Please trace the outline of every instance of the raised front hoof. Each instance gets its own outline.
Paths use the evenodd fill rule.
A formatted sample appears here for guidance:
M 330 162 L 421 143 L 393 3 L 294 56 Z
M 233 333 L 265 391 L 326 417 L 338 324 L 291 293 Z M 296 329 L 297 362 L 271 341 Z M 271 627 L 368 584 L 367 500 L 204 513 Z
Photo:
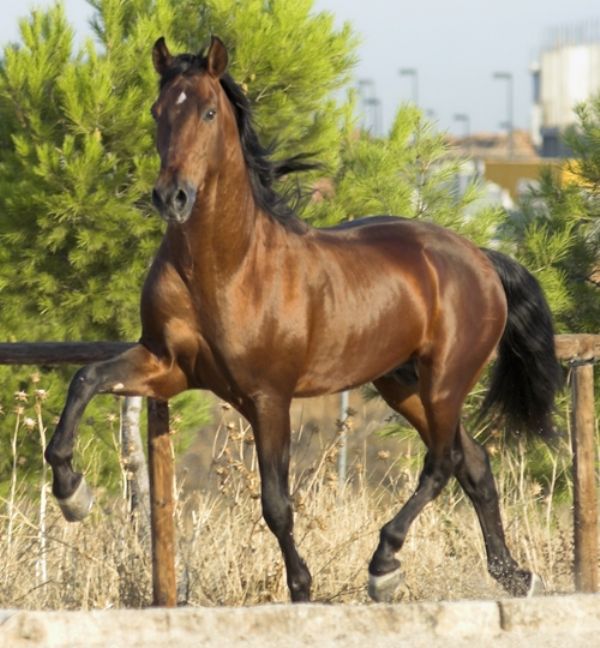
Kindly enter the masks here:
M 542 596 L 546 594 L 546 590 L 545 585 L 541 577 L 536 574 L 532 572 L 531 577 L 531 581 L 527 592 L 526 597 L 529 598 L 536 596 Z
M 82 477 L 75 491 L 69 497 L 62 499 L 57 497 L 57 501 L 65 519 L 70 522 L 78 522 L 84 519 L 90 512 L 94 502 L 94 498 L 93 493 L 83 477 Z
M 377 576 L 369 573 L 368 586 L 368 593 L 372 601 L 388 603 L 397 602 L 408 597 L 409 592 L 402 572 L 400 568 L 386 574 Z

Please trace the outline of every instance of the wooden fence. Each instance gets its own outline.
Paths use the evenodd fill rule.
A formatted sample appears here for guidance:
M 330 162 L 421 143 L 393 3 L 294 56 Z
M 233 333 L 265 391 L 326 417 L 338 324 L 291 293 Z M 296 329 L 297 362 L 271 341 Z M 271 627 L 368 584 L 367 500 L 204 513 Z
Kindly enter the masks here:
M 148 399 L 148 464 L 150 487 L 150 508 L 153 596 L 153 606 L 176 607 L 174 502 L 173 489 L 174 471 L 169 434 L 169 408 L 167 402 Z M 0 365 L 23 365 L 54 366 L 62 364 L 82 365 L 112 358 L 135 345 L 131 343 L 98 342 L 94 343 L 64 343 L 44 342 L 40 343 L 0 343 Z
M 556 348 L 559 359 L 569 365 L 571 372 L 573 472 L 574 486 L 574 561 L 575 583 L 577 591 L 594 592 L 598 590 L 598 518 L 596 484 L 596 462 L 593 365 L 600 359 L 600 335 L 557 335 Z M 171 607 L 176 606 L 175 543 L 173 482 L 174 471 L 169 435 L 169 410 L 167 402 L 148 399 L 148 463 L 150 482 L 153 588 L 153 605 Z M 131 343 L 98 342 L 94 343 L 0 343 L 0 364 L 51 366 L 63 364 L 80 365 L 111 358 L 131 347 Z

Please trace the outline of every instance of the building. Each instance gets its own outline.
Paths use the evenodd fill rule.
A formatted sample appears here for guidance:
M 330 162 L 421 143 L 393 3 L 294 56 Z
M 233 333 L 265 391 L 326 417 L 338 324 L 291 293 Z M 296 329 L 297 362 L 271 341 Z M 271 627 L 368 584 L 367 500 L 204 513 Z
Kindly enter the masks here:
M 569 153 L 561 139 L 561 133 L 568 127 L 576 123 L 576 116 L 574 109 L 577 104 L 600 92 L 600 19 L 579 25 L 555 29 L 550 34 L 537 62 L 531 68 L 533 84 L 532 138 L 542 157 L 566 157 Z
M 457 182 L 457 187 L 460 192 L 475 179 L 483 180 L 484 204 L 501 206 L 508 210 L 512 209 L 517 201 L 533 187 L 537 186 L 542 169 L 548 167 L 560 169 L 560 160 L 541 159 L 528 131 L 518 129 L 513 132 L 511 143 L 506 133 L 475 133 L 465 137 L 458 138 L 448 137 L 448 145 L 461 155 L 470 160 L 462 166 Z

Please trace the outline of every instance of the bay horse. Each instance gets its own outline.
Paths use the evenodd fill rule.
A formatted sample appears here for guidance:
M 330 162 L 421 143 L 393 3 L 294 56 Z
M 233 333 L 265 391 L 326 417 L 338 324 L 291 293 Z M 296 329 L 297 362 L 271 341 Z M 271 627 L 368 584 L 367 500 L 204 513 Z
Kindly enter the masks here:
M 223 42 L 214 36 L 205 54 L 172 55 L 162 37 L 153 46 L 153 64 L 160 78 L 159 96 L 151 108 L 156 124 L 160 171 L 151 197 L 167 229 L 140 294 L 142 333 L 139 343 L 114 359 L 85 366 L 74 375 L 62 415 L 45 454 L 53 472 L 53 491 L 67 520 L 80 520 L 89 512 L 93 497 L 81 474 L 72 469 L 75 432 L 86 405 L 96 393 L 139 395 L 166 400 L 187 389 L 209 389 L 236 409 L 251 423 L 258 453 L 263 517 L 281 547 L 292 602 L 310 600 L 311 576 L 295 545 L 288 481 L 291 399 L 338 392 L 372 381 L 387 403 L 415 427 L 428 449 L 417 488 L 398 514 L 382 527 L 378 544 L 369 565 L 369 592 L 375 600 L 388 600 L 401 577 L 397 556 L 413 520 L 454 475 L 475 507 L 484 536 L 489 572 L 511 595 L 525 595 L 538 589 L 539 579 L 516 563 L 506 546 L 495 485 L 485 450 L 468 435 L 460 420 L 464 400 L 498 347 L 498 356 L 483 410 L 504 414 L 517 429 L 548 432 L 555 391 L 559 384 L 560 368 L 555 355 L 551 313 L 537 281 L 520 264 L 496 251 L 482 250 L 453 232 L 430 223 L 390 216 L 364 218 L 332 228 L 311 228 L 298 219 L 274 186 L 280 177 L 312 166 L 302 154 L 276 163 L 256 135 L 248 98 L 227 72 L 228 52 Z

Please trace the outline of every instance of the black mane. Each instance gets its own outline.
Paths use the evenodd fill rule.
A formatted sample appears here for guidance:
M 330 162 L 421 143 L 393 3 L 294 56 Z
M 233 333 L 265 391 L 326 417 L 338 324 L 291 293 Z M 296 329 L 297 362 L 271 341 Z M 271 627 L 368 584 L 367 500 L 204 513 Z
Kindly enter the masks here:
M 262 145 L 253 124 L 250 101 L 241 88 L 227 72 L 219 81 L 235 112 L 243 154 L 248 170 L 253 194 L 257 204 L 276 220 L 285 226 L 297 232 L 307 231 L 307 225 L 297 217 L 289 196 L 277 192 L 274 187 L 275 182 L 283 176 L 293 173 L 319 168 L 319 164 L 312 161 L 309 155 L 301 154 L 280 160 L 270 159 L 275 150 L 275 145 L 266 147 Z M 162 76 L 160 82 L 161 89 L 178 75 L 197 71 L 206 70 L 206 57 L 189 54 L 182 54 L 173 58 L 172 63 Z

